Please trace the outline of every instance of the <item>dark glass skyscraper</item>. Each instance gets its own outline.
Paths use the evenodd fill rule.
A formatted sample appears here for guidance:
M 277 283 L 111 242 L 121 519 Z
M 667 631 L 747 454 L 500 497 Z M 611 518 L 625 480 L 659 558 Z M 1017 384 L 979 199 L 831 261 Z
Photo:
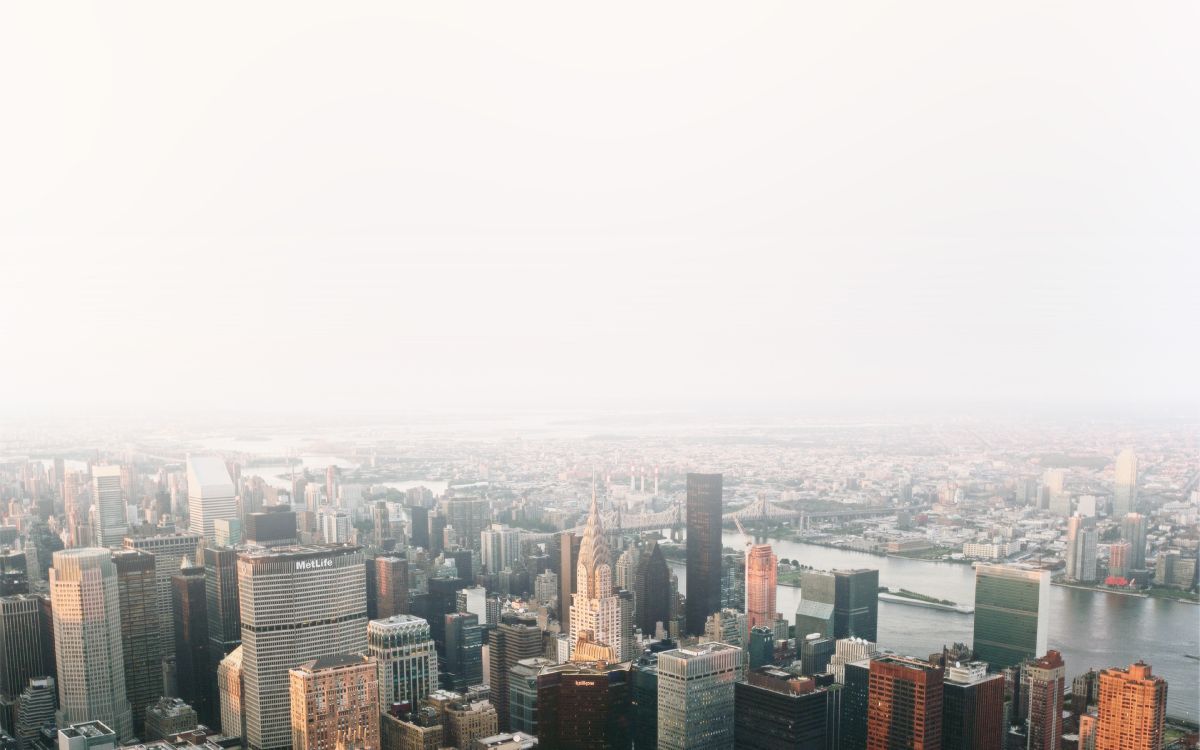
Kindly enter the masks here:
M 976 565 L 974 637 L 973 647 L 976 659 L 987 662 L 992 670 L 1013 666 L 1047 652 L 1048 631 L 1046 622 L 1049 600 L 1050 571 L 1014 566 L 990 565 Z
M 117 573 L 122 645 L 126 694 L 131 709 L 134 731 L 140 734 L 143 730 L 146 710 L 163 692 L 162 666 L 163 649 L 160 639 L 171 637 L 166 631 L 170 623 L 160 623 L 155 562 L 154 555 L 143 550 L 123 549 L 112 552 L 112 560 Z
M 468 687 L 482 682 L 482 646 L 483 630 L 476 615 L 471 613 L 455 613 L 443 615 L 443 629 L 445 636 L 443 668 L 439 670 L 443 688 L 463 692 Z
M 657 623 L 661 622 L 665 629 L 669 625 L 671 614 L 671 592 L 670 572 L 664 556 L 657 544 L 652 542 L 635 574 L 634 588 L 636 605 L 637 625 L 646 636 L 654 636 Z
M 943 689 L 942 750 L 999 750 L 1003 747 L 1005 682 L 1002 674 L 987 674 L 987 664 L 980 662 L 947 664 Z
M 797 614 L 797 627 L 811 627 L 810 631 L 830 635 L 836 639 L 859 637 L 873 642 L 877 640 L 879 572 L 874 569 L 853 569 L 849 570 L 819 571 L 807 571 L 803 574 L 801 583 L 802 599 Z M 816 624 L 830 612 L 828 607 L 832 607 L 832 633 L 825 633 L 825 629 Z M 808 633 L 797 632 L 797 639 Z
M 688 473 L 687 478 L 686 523 L 687 527 L 686 598 L 685 629 L 689 635 L 700 635 L 704 633 L 706 619 L 721 608 L 722 494 L 724 477 L 720 474 L 702 474 Z
M 216 700 L 217 693 L 217 670 L 222 659 L 241 644 L 241 625 L 237 570 L 237 551 L 230 547 L 205 547 L 201 551 L 205 572 L 207 624 L 209 641 L 208 652 L 209 663 L 205 677 L 210 695 Z M 212 710 L 216 713 L 218 707 L 215 703 Z
M 203 567 L 190 565 L 186 557 L 179 572 L 171 578 L 174 613 L 175 611 L 174 636 L 176 659 L 176 671 L 180 696 L 195 709 L 202 723 L 213 727 L 217 718 L 214 709 L 218 699 L 212 689 L 216 687 L 208 678 L 207 673 L 210 663 L 208 652 L 209 639 L 205 573 Z
M 631 666 L 627 662 L 606 667 L 570 663 L 545 667 L 538 678 L 537 702 L 539 715 L 538 747 L 547 750 L 628 750 L 631 740 Z
M 840 728 L 841 742 L 839 748 L 846 750 L 865 750 L 867 743 L 867 716 L 869 703 L 870 659 L 856 662 L 850 662 L 845 665 L 845 677 L 842 695 Z
M 828 734 L 829 713 L 827 709 L 829 694 L 825 689 L 816 689 L 811 679 L 797 679 L 794 675 L 774 667 L 768 666 L 749 671 L 746 681 L 736 683 L 734 716 L 735 728 L 735 749 L 740 750 L 825 750 L 829 747 Z
M 570 531 L 566 531 L 559 534 L 557 539 L 559 551 L 558 570 L 559 593 L 557 606 L 562 632 L 570 633 L 570 609 L 576 581 L 576 571 L 582 538 Z
M 428 516 L 428 509 L 420 506 L 407 506 L 405 509 L 409 516 L 409 542 L 411 546 L 429 550 L 430 542 Z

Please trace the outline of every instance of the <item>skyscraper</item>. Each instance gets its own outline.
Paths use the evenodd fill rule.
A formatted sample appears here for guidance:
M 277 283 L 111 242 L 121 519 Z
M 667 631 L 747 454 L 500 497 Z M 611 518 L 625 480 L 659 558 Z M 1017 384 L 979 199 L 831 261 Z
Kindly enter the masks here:
M 410 519 L 408 535 L 411 546 L 428 550 L 430 546 L 428 517 L 429 513 L 426 507 L 409 505 L 404 508 Z
M 133 736 L 130 708 L 126 695 L 117 573 L 108 549 L 91 547 L 56 552 L 50 576 L 59 696 L 58 726 L 62 727 L 81 722 L 95 720 L 103 721 L 125 742 Z
M 238 517 L 236 491 L 225 462 L 214 456 L 188 457 L 187 467 L 189 531 L 202 537 L 206 544 L 217 544 L 214 522 L 217 518 L 234 519 Z
M 30 679 L 49 675 L 53 668 L 48 659 L 44 633 L 44 610 L 39 596 L 26 594 L 0 597 L 0 699 L 15 700 L 26 688 Z
M 870 661 L 869 705 L 867 719 L 867 750 L 889 750 L 903 748 L 914 750 L 940 750 L 942 737 L 943 685 L 943 672 L 941 668 L 921 660 L 894 656 L 883 656 Z
M 557 609 L 561 626 L 564 632 L 570 633 L 570 608 L 572 604 L 572 599 L 576 586 L 576 573 L 582 539 L 569 530 L 559 534 L 557 538 L 559 547 L 558 572 L 559 593 Z
M 359 548 L 350 546 L 326 547 L 313 545 L 254 550 L 241 553 L 238 564 L 242 630 L 243 711 L 246 728 L 245 743 L 250 750 L 270 750 L 288 747 L 292 742 L 287 695 L 288 670 L 303 660 L 366 651 L 366 607 L 364 557 Z
M 243 648 L 239 645 L 221 660 L 216 674 L 220 703 L 220 729 L 225 736 L 244 738 L 246 734 L 244 698 Z
M 508 681 L 511 668 L 520 661 L 542 655 L 544 651 L 541 629 L 537 625 L 536 617 L 507 613 L 502 615 L 500 623 L 488 632 L 489 654 L 489 682 L 498 716 L 498 723 L 501 730 L 508 731 Z
M 131 711 L 134 731 L 142 736 L 146 708 L 163 693 L 162 662 L 163 653 L 162 642 L 164 625 L 160 625 L 154 555 L 141 550 L 124 549 L 113 551 L 112 558 L 117 574 L 123 659 L 125 674 L 126 695 Z
M 508 720 L 512 732 L 523 732 L 536 736 L 539 732 L 538 680 L 544 668 L 556 664 L 543 656 L 520 660 L 511 668 L 508 681 Z
M 942 750 L 1002 750 L 1005 731 L 1004 713 L 1005 685 L 1003 674 L 987 674 L 987 664 L 980 662 L 946 664 L 943 688 Z
M 871 641 L 877 640 L 878 618 L 878 588 L 879 572 L 875 569 L 848 569 L 828 571 L 804 571 L 801 580 L 801 603 L 798 609 L 798 616 L 802 612 L 807 616 L 805 622 L 831 611 L 833 632 L 829 635 L 836 639 L 856 637 Z M 824 632 L 816 627 L 810 632 Z M 797 631 L 797 638 L 803 637 L 803 633 Z M 828 605 L 820 608 L 812 605 Z
M 1092 582 L 1096 581 L 1097 535 L 1091 519 L 1075 514 L 1068 519 L 1066 558 L 1066 574 L 1069 579 L 1081 582 Z
M 685 629 L 689 635 L 702 635 L 707 617 L 721 609 L 722 509 L 723 475 L 688 473 L 687 478 L 686 520 L 687 532 L 687 557 L 686 561 L 687 583 Z
M 839 750 L 865 750 L 867 746 L 868 725 L 867 720 L 870 704 L 870 666 L 873 659 L 864 659 L 860 661 L 846 662 L 843 668 L 844 673 L 841 713 Z
M 717 642 L 708 642 L 696 646 L 666 651 L 659 654 L 657 663 L 658 683 L 658 750 L 732 750 L 734 743 L 734 726 L 730 719 L 734 710 L 734 687 L 743 658 L 742 649 Z
M 437 654 L 428 623 L 423 619 L 405 614 L 397 614 L 387 618 L 369 621 L 367 628 L 368 654 L 375 659 L 378 671 L 379 706 L 386 711 L 393 703 L 408 702 L 416 707 L 421 699 L 438 688 Z
M 205 576 L 209 664 L 206 677 L 210 684 L 210 695 L 217 695 L 217 671 L 222 660 L 241 643 L 241 628 L 237 574 L 237 550 L 225 547 L 206 547 L 201 550 Z M 214 704 L 213 708 L 214 714 L 218 707 Z
M 193 564 L 186 556 L 181 562 L 180 568 L 172 578 L 172 598 L 175 617 L 173 626 L 176 660 L 176 675 L 180 697 L 189 703 L 206 725 L 213 725 L 217 718 L 215 707 L 217 699 L 207 673 L 210 664 L 208 648 L 209 643 L 205 572 L 203 567 Z
M 375 600 L 377 618 L 381 620 L 408 612 L 408 565 L 405 559 L 393 556 L 380 556 L 373 561 L 374 567 Z
M 481 561 L 487 573 L 494 574 L 506 569 L 511 569 L 520 556 L 520 532 L 516 529 L 495 523 L 481 532 Z
M 1163 746 L 1167 688 L 1167 683 L 1162 677 L 1153 675 L 1151 666 L 1140 661 L 1125 669 L 1111 668 L 1100 671 L 1098 715 L 1095 733 L 1095 750 L 1158 750 Z
M 455 613 L 444 615 L 445 661 L 446 670 L 440 676 L 444 688 L 451 690 L 462 691 L 473 685 L 482 682 L 482 649 L 483 629 L 476 614 L 470 613 Z
M 96 521 L 95 535 L 98 546 L 111 547 L 120 546 L 122 541 L 128 530 L 125 496 L 121 481 L 121 465 L 103 465 L 92 467 L 92 482 L 93 504 Z
M 1062 717 L 1064 706 L 1065 678 L 1065 665 L 1059 652 L 1050 649 L 1044 656 L 1028 661 L 1022 665 L 1021 678 L 1021 699 L 1027 705 L 1027 750 L 1056 750 L 1060 747 L 1063 732 Z
M 1125 515 L 1121 520 L 1121 538 L 1131 544 L 1130 570 L 1142 570 L 1146 568 L 1146 562 L 1145 558 L 1146 548 L 1147 520 L 1145 516 L 1134 511 Z
M 771 627 L 779 616 L 776 610 L 777 572 L 778 559 L 769 544 L 757 544 L 750 547 L 746 560 L 746 614 L 749 628 L 764 626 Z
M 634 582 L 636 624 L 645 636 L 653 636 L 659 623 L 666 629 L 671 619 L 670 571 L 661 549 L 656 542 L 651 542 L 648 548 L 643 551 L 642 559 L 635 571 Z
M 349 747 L 358 750 L 380 750 L 379 698 L 374 660 L 370 656 L 343 654 L 326 656 L 305 662 L 289 672 L 291 730 L 291 747 L 295 750 L 342 750 Z
M 613 585 L 612 564 L 599 513 L 596 496 L 594 490 L 588 519 L 582 538 L 576 571 L 577 590 L 573 596 L 570 611 L 570 646 L 573 652 L 582 633 L 589 632 L 592 641 L 612 647 L 618 661 L 628 656 L 621 653 L 623 645 L 621 601 Z M 506 727 L 502 714 L 501 727 Z
M 487 498 L 471 496 L 458 496 L 445 501 L 443 506 L 447 525 L 453 528 L 455 541 L 461 548 L 479 551 L 481 546 L 481 534 L 489 525 L 490 517 Z
M 543 666 L 537 680 L 538 750 L 629 750 L 631 739 L 631 675 L 629 662 L 605 666 L 569 663 Z
M 836 724 L 836 713 L 829 711 L 830 691 L 815 687 L 813 680 L 796 676 L 771 665 L 748 671 L 746 680 L 735 684 L 734 731 L 737 750 L 789 750 L 800 748 L 819 750 L 837 747 L 829 735 Z
M 1014 666 L 1025 660 L 1046 652 L 1048 632 L 1046 621 L 1049 608 L 1050 571 L 1024 567 L 976 564 L 976 575 L 974 638 L 973 645 L 976 659 L 989 663 L 994 670 Z
M 176 533 L 142 537 L 125 537 L 124 544 L 125 549 L 136 549 L 151 553 L 154 559 L 159 621 L 162 631 L 160 638 L 162 651 L 165 656 L 174 656 L 175 646 L 171 628 L 175 618 L 171 578 L 177 573 L 184 558 L 196 555 L 198 546 L 201 542 L 201 536 L 193 533 Z
M 1137 493 L 1138 460 L 1132 449 L 1124 449 L 1117 456 L 1114 475 L 1114 494 L 1112 516 L 1118 518 L 1137 510 Z

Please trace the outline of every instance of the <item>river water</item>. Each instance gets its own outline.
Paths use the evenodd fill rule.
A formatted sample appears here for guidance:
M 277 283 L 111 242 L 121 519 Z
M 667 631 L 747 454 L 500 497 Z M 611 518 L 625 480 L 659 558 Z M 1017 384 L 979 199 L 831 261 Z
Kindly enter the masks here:
M 1185 658 L 1184 654 L 1200 654 L 1200 606 L 1160 599 L 1135 597 L 1051 586 L 1048 646 L 1061 652 L 1066 663 L 1068 684 L 1071 678 L 1092 668 L 1123 666 L 1142 658 L 1168 681 L 1168 714 L 1196 721 L 1200 716 L 1200 662 Z M 787 541 L 770 540 L 776 555 L 820 569 L 863 567 L 880 569 L 880 584 L 974 605 L 974 570 L 968 565 L 889 557 Z M 881 601 L 879 605 L 879 647 L 905 654 L 924 657 L 954 642 L 972 642 L 973 616 Z M 801 590 L 788 586 L 778 587 L 777 608 L 792 622 Z M 724 546 L 742 549 L 748 538 L 728 531 L 723 536 Z M 678 576 L 681 593 L 686 591 L 685 564 L 672 562 L 670 567 Z

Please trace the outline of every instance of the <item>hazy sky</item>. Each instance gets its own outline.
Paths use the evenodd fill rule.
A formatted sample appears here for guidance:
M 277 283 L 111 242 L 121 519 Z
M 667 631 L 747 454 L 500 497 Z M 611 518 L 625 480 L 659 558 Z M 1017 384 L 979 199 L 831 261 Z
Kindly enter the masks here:
M 0 413 L 53 408 L 240 409 L 640 406 L 667 404 L 1021 400 L 1087 402 L 1196 401 L 1200 368 L 1200 46 L 1197 2 L 946 2 L 914 3 L 189 3 L 5 4 L 0 11 Z

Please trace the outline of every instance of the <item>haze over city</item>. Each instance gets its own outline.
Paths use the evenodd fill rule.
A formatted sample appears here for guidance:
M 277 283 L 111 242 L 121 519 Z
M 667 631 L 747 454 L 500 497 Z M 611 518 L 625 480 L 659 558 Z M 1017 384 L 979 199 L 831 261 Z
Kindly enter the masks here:
M 951 3 L 385 3 L 11 4 L 0 8 L 0 613 L 0 750 L 1196 750 L 1200 744 L 1200 213 L 1200 51 L 1196 2 Z

